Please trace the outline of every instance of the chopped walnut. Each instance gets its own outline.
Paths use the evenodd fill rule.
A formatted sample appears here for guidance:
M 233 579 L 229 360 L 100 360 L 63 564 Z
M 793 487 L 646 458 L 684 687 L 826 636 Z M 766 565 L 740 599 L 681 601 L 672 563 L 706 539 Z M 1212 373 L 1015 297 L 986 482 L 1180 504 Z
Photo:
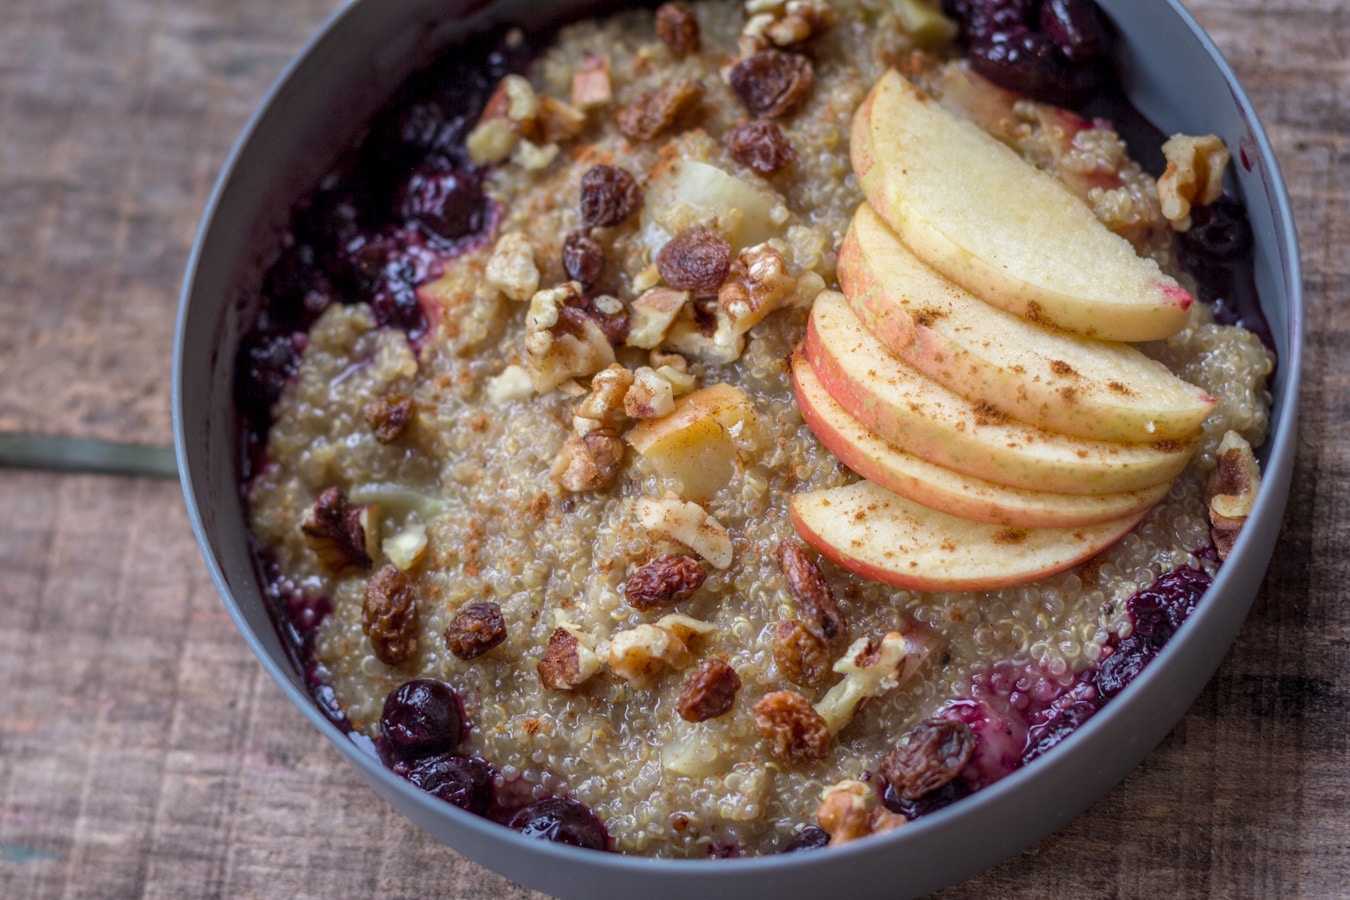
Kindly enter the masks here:
M 306 543 L 318 558 L 320 565 L 328 571 L 339 574 L 353 570 L 368 570 L 372 564 L 371 553 L 367 542 L 374 536 L 369 534 L 370 518 L 367 507 L 350 504 L 337 487 L 329 487 L 323 492 L 304 516 L 301 527 Z
M 402 392 L 392 392 L 378 397 L 367 405 L 363 412 L 365 420 L 372 430 L 378 442 L 385 444 L 392 443 L 403 433 L 412 421 L 414 414 L 414 406 L 412 396 Z
M 600 490 L 612 484 L 620 472 L 624 453 L 624 443 L 612 428 L 597 427 L 580 436 L 574 435 L 566 441 L 555 460 L 550 474 L 552 479 L 564 489 L 573 492 L 582 492 Z
M 571 89 L 572 104 L 583 111 L 608 105 L 613 99 L 609 56 L 602 54 L 587 54 L 583 59 L 581 66 L 573 75 Z
M 465 139 L 465 146 L 471 162 L 480 165 L 499 163 L 509 158 L 529 168 L 543 168 L 557 153 L 556 142 L 569 139 L 579 134 L 585 124 L 584 112 L 554 98 L 537 95 L 529 81 L 520 75 L 510 74 L 503 78 L 486 104 L 477 124 Z
M 748 18 L 737 43 L 742 57 L 772 47 L 787 47 L 802 43 L 837 25 L 838 15 L 826 0 L 746 0 L 743 9 Z
M 686 678 L 676 704 L 677 713 L 686 721 L 699 722 L 718 717 L 730 711 L 741 686 L 741 679 L 733 667 L 722 659 L 708 659 Z
M 674 56 L 681 58 L 698 52 L 700 45 L 700 30 L 697 18 L 693 11 L 681 3 L 668 2 L 661 5 L 656 12 L 656 31 L 658 37 Z
M 486 282 L 516 302 L 528 300 L 538 291 L 540 275 L 535 259 L 533 245 L 525 235 L 519 232 L 511 232 L 499 238 L 487 263 L 484 276 Z
M 786 116 L 798 110 L 808 99 L 814 80 L 813 66 L 808 58 L 800 54 L 773 49 L 759 51 L 737 62 L 730 70 L 729 77 L 732 88 L 751 113 L 762 118 L 776 118 Z
M 730 269 L 731 247 L 728 241 L 714 229 L 706 226 L 695 226 L 682 231 L 663 246 L 657 257 L 657 265 L 661 275 L 667 285 L 678 290 L 688 290 L 703 294 L 715 293 L 725 280 Z
M 718 304 L 725 310 L 733 329 L 740 334 L 744 334 L 771 312 L 795 301 L 799 287 L 799 279 L 787 273 L 787 265 L 781 252 L 770 243 L 766 242 L 742 250 L 730 267 L 727 277 L 718 292 Z
M 633 175 L 622 167 L 610 165 L 596 165 L 587 170 L 581 179 L 581 205 L 583 225 L 588 228 L 601 227 L 612 227 L 620 224 L 642 207 L 643 193 Z
M 872 639 L 862 638 L 854 642 L 832 668 L 845 678 L 832 687 L 815 707 L 827 724 L 830 733 L 835 734 L 850 722 L 859 704 L 867 698 L 877 696 L 897 687 L 900 682 L 900 671 L 908 653 L 908 647 L 903 635 L 897 632 L 889 632 L 878 642 Z
M 706 581 L 706 572 L 697 560 L 688 556 L 669 554 L 652 559 L 637 569 L 625 585 L 624 596 L 629 605 L 643 611 L 667 607 L 688 597 Z
M 903 817 L 891 812 L 879 803 L 876 793 L 868 784 L 854 780 L 847 780 L 828 788 L 816 813 L 820 827 L 830 835 L 829 845 L 834 846 L 874 834 L 891 830 L 908 821 Z
M 490 601 L 468 603 L 459 609 L 444 633 L 445 647 L 460 660 L 471 660 L 489 651 L 504 641 L 507 635 L 505 624 L 498 604 Z
M 805 697 L 793 691 L 777 691 L 766 694 L 753 708 L 753 716 L 757 730 L 775 756 L 792 763 L 811 764 L 824 759 L 830 748 L 831 734 L 824 720 Z
M 418 641 L 419 617 L 415 591 L 407 576 L 392 564 L 386 564 L 373 574 L 366 586 L 362 608 L 362 630 L 369 638 L 376 657 L 386 665 L 397 666 L 412 658 L 417 649 Z
M 538 130 L 541 141 L 547 144 L 554 144 L 574 138 L 584 129 L 586 121 L 585 113 L 581 109 L 552 97 L 542 95 L 539 99 Z
M 957 720 L 937 718 L 923 721 L 911 731 L 903 744 L 884 758 L 880 766 L 880 773 L 902 799 L 913 801 L 943 787 L 960 775 L 972 756 L 978 739 L 966 723 Z
M 667 85 L 655 91 L 644 93 L 616 113 L 616 123 L 620 132 L 631 141 L 640 142 L 651 140 L 684 120 L 690 118 L 699 105 L 703 95 L 703 88 L 694 80 L 681 80 Z
M 652 535 L 684 545 L 720 570 L 729 568 L 733 557 L 733 549 L 730 537 L 725 527 L 696 503 L 668 495 L 658 500 L 646 497 L 637 498 L 636 507 L 641 524 Z
M 717 300 L 710 300 L 689 303 L 668 330 L 663 343 L 665 347 L 709 364 L 723 364 L 735 361 L 744 351 L 746 336 L 736 328 L 729 312 Z
M 690 292 L 666 287 L 653 287 L 634 299 L 630 305 L 631 314 L 629 331 L 626 341 L 627 345 L 646 349 L 652 349 L 658 347 L 672 324 L 690 298 Z
M 574 409 L 575 415 L 603 422 L 615 420 L 623 414 L 626 394 L 634 381 L 634 374 L 619 364 L 615 363 L 595 374 L 591 380 L 589 393 Z
M 828 643 L 847 641 L 848 628 L 831 589 L 816 563 L 796 541 L 787 540 L 780 543 L 777 554 L 777 562 L 787 581 L 788 587 L 797 604 L 799 613 Z
M 537 674 L 543 689 L 557 691 L 574 689 L 596 674 L 601 669 L 601 658 L 582 642 L 575 633 L 564 627 L 558 627 L 550 634 L 544 655 L 537 666 Z
M 1223 193 L 1223 173 L 1230 159 L 1229 152 L 1219 138 L 1213 134 L 1198 137 L 1179 134 L 1171 137 L 1162 146 L 1167 162 L 1166 170 L 1156 184 L 1163 214 L 1177 231 L 1187 231 L 1191 225 L 1190 211 L 1193 205 L 1206 205 L 1218 199 Z
M 556 288 L 539 291 L 532 297 L 525 327 L 526 367 L 535 390 L 543 394 L 572 378 L 590 375 L 614 363 L 613 346 L 600 322 L 601 316 L 593 315 L 583 306 L 582 286 L 577 282 L 567 282 Z
M 805 687 L 817 687 L 823 685 L 830 673 L 832 659 L 829 642 L 821 635 L 818 628 L 811 627 L 799 619 L 794 618 L 777 623 L 774 628 L 772 640 L 772 655 L 783 676 L 793 683 Z
M 1211 524 L 1211 535 L 1221 561 L 1226 560 L 1255 502 L 1261 482 L 1260 470 L 1249 443 L 1236 432 L 1229 430 L 1221 441 L 1216 458 L 1216 468 L 1207 485 L 1206 496 Z
M 711 631 L 713 626 L 687 616 L 672 615 L 664 617 L 653 624 L 643 624 L 617 633 L 611 638 L 607 653 L 607 660 L 613 672 L 626 680 L 640 684 L 646 684 L 655 673 L 666 667 L 677 669 L 687 667 L 693 660 L 688 644 L 693 636 Z
M 797 158 L 796 150 L 776 123 L 766 120 L 753 120 L 737 126 L 728 133 L 726 138 L 728 151 L 736 162 L 764 176 L 771 176 L 794 164 Z
M 633 383 L 624 397 L 624 411 L 630 418 L 643 419 L 658 418 L 669 414 L 674 408 L 674 388 L 672 382 L 649 367 L 643 366 L 633 372 Z

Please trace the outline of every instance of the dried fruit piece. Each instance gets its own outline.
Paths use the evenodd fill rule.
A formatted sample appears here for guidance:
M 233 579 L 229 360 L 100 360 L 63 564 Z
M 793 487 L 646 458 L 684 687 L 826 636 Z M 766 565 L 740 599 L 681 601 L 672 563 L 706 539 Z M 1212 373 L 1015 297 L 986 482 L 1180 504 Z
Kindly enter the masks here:
M 676 57 L 682 57 L 698 52 L 700 43 L 700 31 L 697 19 L 693 11 L 679 3 L 664 3 L 656 10 L 656 28 L 657 36 Z
M 703 97 L 703 88 L 696 81 L 683 80 L 665 86 L 655 91 L 642 94 L 616 114 L 616 123 L 620 132 L 631 141 L 637 142 L 650 140 L 691 115 Z
M 367 548 L 366 507 L 350 504 L 338 487 L 330 487 L 323 491 L 302 519 L 301 528 L 307 544 L 316 555 L 322 567 L 334 573 L 341 573 L 351 570 L 368 570 L 373 563 Z
M 682 687 L 676 706 L 678 714 L 687 721 L 700 722 L 723 715 L 730 710 L 734 703 L 735 697 L 741 686 L 741 679 L 733 667 L 721 659 L 708 659 L 687 677 Z
M 406 393 L 395 392 L 380 396 L 367 405 L 364 411 L 364 418 L 373 431 L 377 440 L 382 444 L 389 444 L 398 438 L 412 421 L 414 410 L 412 397 Z
M 830 749 L 830 733 L 825 721 L 805 697 L 793 691 L 778 691 L 766 694 L 754 707 L 753 716 L 757 730 L 775 756 L 793 763 L 810 764 L 824 759 Z
M 377 658 L 386 665 L 397 666 L 411 658 L 417 651 L 419 619 L 415 590 L 406 575 L 392 564 L 385 564 L 371 577 L 366 587 L 362 608 L 362 630 L 369 638 Z
M 775 122 L 760 119 L 742 123 L 731 130 L 726 137 L 728 151 L 736 162 L 764 176 L 773 175 L 793 164 L 797 158 L 796 150 Z
M 847 625 L 830 588 L 818 566 L 799 543 L 789 540 L 779 544 L 777 558 L 780 568 L 784 574 L 790 591 L 797 603 L 800 614 L 830 643 L 847 640 Z
M 658 270 L 668 286 L 680 290 L 688 290 L 704 294 L 714 293 L 726 279 L 730 269 L 731 247 L 728 241 L 714 229 L 706 226 L 695 226 L 681 231 L 660 250 L 657 257 Z
M 902 799 L 912 801 L 943 787 L 957 777 L 969 761 L 975 749 L 976 735 L 964 721 L 938 718 L 924 721 L 912 730 L 903 744 L 884 758 L 880 766 L 880 773 Z
M 581 182 L 581 206 L 583 223 L 586 228 L 617 226 L 642 206 L 643 194 L 633 175 L 622 167 L 610 165 L 595 165 L 583 175 Z
M 593 285 L 598 279 L 604 267 L 604 256 L 602 246 L 584 230 L 577 230 L 570 233 L 564 241 L 562 253 L 564 269 L 569 279 L 576 281 L 585 286 Z
M 803 55 L 776 49 L 765 49 L 757 52 L 737 62 L 730 70 L 731 86 L 748 110 L 755 115 L 764 118 L 776 118 L 792 114 L 806 102 L 813 84 L 814 73 L 811 61 Z
M 830 672 L 832 660 L 828 641 L 822 636 L 818 628 L 812 628 L 798 618 L 779 622 L 774 629 L 772 643 L 772 652 L 775 662 L 785 678 L 795 684 L 806 687 L 817 687 L 825 682 Z
M 653 559 L 641 566 L 628 581 L 624 589 L 625 598 L 630 605 L 639 610 L 648 610 L 667 607 L 687 597 L 700 587 L 706 579 L 706 571 L 696 559 L 685 555 L 669 554 Z
M 482 655 L 504 641 L 507 635 L 505 624 L 498 604 L 490 601 L 469 603 L 458 611 L 444 633 L 445 644 L 448 650 L 458 658 L 466 661 Z

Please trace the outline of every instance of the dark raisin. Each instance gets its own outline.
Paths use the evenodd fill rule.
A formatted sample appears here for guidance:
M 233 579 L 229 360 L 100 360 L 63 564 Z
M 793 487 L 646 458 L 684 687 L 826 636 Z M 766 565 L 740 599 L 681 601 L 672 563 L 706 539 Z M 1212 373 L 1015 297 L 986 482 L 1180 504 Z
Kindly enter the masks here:
M 571 232 L 564 241 L 562 253 L 563 265 L 568 278 L 588 287 L 596 282 L 603 270 L 604 256 L 602 246 L 583 229 Z
M 737 62 L 730 71 L 731 86 L 748 110 L 755 115 L 764 118 L 775 118 L 792 114 L 804 104 L 810 93 L 814 77 L 812 62 L 803 55 L 775 49 L 759 51 Z
M 1039 11 L 1039 23 L 1041 32 L 1054 42 L 1067 59 L 1074 63 L 1083 63 L 1101 58 L 1107 54 L 1110 40 L 1108 31 L 1100 16 L 1095 3 L 1090 0 L 1044 0 Z
M 624 589 L 625 598 L 630 605 L 639 610 L 648 610 L 667 607 L 689 596 L 701 586 L 706 578 L 706 572 L 701 564 L 691 556 L 668 554 L 651 560 L 640 567 L 627 582 Z
M 644 93 L 616 113 L 615 121 L 620 133 L 631 141 L 637 142 L 648 141 L 694 115 L 705 91 L 697 81 L 683 80 L 665 86 L 655 91 Z
M 408 760 L 439 753 L 453 752 L 464 738 L 466 731 L 461 701 L 453 689 L 443 682 L 427 679 L 416 679 L 405 683 L 390 693 L 384 703 L 381 720 L 381 730 L 396 755 Z
M 386 665 L 397 666 L 412 658 L 416 651 L 418 642 L 419 617 L 415 591 L 409 579 L 395 566 L 386 564 L 374 573 L 367 584 L 362 605 L 362 630 L 369 638 L 376 657 Z
M 680 290 L 689 290 L 704 294 L 714 293 L 726 279 L 730 269 L 731 249 L 729 242 L 713 229 L 706 226 L 695 226 L 680 232 L 659 251 L 657 258 L 658 271 L 668 286 Z
M 754 120 L 737 126 L 727 135 L 727 147 L 733 159 L 738 163 L 762 175 L 772 175 L 795 163 L 797 155 L 791 143 L 775 123 L 765 120 Z
M 741 685 L 741 680 L 734 668 L 721 659 L 707 659 L 684 682 L 675 708 L 682 719 L 692 722 L 700 722 L 721 716 L 731 709 Z
M 560 843 L 583 848 L 604 851 L 608 845 L 608 835 L 604 825 L 587 806 L 571 798 L 553 797 L 538 801 L 517 811 L 508 819 L 507 826 L 528 837 Z
M 495 773 L 490 765 L 481 758 L 454 754 L 440 754 L 420 759 L 410 767 L 406 777 L 418 788 L 458 807 L 479 815 L 485 815 L 491 808 L 494 801 L 493 782 Z
M 795 834 L 781 849 L 780 853 L 792 853 L 820 849 L 826 847 L 829 842 L 829 834 L 817 825 L 806 825 Z
M 682 4 L 676 3 L 664 3 L 656 10 L 656 31 L 659 38 L 676 57 L 682 57 L 698 52 L 700 43 L 700 31 L 697 19 L 694 13 Z
M 583 224 L 587 228 L 616 226 L 640 209 L 643 201 L 643 194 L 633 175 L 622 167 L 609 165 L 597 165 L 589 169 L 581 178 L 581 207 Z
M 389 444 L 401 435 L 412 421 L 414 408 L 411 395 L 399 392 L 395 392 L 380 396 L 367 405 L 364 411 L 364 418 L 381 444 Z
M 365 506 L 350 504 L 344 494 L 335 486 L 324 490 L 302 519 L 301 529 L 306 542 L 324 568 L 335 573 L 368 569 L 373 564 L 366 547 L 366 534 L 362 519 Z
M 939 789 L 957 777 L 969 761 L 975 749 L 976 738 L 970 727 L 964 722 L 940 718 L 923 721 L 910 732 L 905 743 L 884 758 L 880 767 L 881 774 L 902 799 L 912 801 Z
M 444 636 L 446 648 L 459 659 L 469 660 L 484 654 L 504 641 L 507 633 L 499 604 L 489 601 L 469 603 L 460 608 L 445 631 Z
M 479 232 L 486 220 L 487 202 L 483 191 L 481 174 L 473 170 L 461 169 L 449 171 L 420 171 L 414 174 L 406 186 L 402 206 L 402 216 L 414 223 L 428 236 L 451 242 Z
M 790 591 L 797 603 L 799 612 L 808 624 L 814 624 L 827 641 L 833 642 L 845 640 L 847 633 L 847 625 L 830 588 L 816 563 L 796 541 L 785 541 L 779 544 L 777 557 L 780 568 L 784 574 Z

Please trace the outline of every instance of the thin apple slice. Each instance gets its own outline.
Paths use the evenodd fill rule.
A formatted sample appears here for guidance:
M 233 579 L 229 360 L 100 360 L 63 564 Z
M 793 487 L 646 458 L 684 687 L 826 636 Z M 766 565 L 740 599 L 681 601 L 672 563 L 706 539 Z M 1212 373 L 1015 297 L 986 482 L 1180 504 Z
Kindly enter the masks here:
M 1072 192 L 972 123 L 953 114 L 893 70 L 880 78 L 854 117 L 851 139 L 852 162 L 867 200 L 921 259 L 986 301 L 1029 319 L 1090 337 L 1130 341 L 1159 340 L 1185 327 L 1193 298 L 1150 259 L 1140 257 L 1126 240 L 1110 232 Z
M 895 447 L 958 471 L 1011 487 L 1073 494 L 1110 493 L 1138 490 L 1170 481 L 1185 467 L 1198 441 L 1194 438 L 1132 444 L 1095 441 L 1063 435 L 1013 420 L 987 404 L 966 399 L 923 376 L 892 354 L 864 327 L 841 294 L 827 290 L 816 298 L 808 325 L 804 351 L 814 371 L 831 397 L 868 429 Z
M 1118 520 L 1074 528 L 1035 529 L 973 522 L 942 513 L 917 504 L 865 480 L 848 486 L 792 495 L 790 517 L 799 536 L 836 564 L 866 578 L 907 589 L 930 591 L 962 591 L 995 590 L 1027 583 L 1061 572 L 1098 554 L 1130 531 L 1145 514 L 1139 512 Z
M 985 402 L 1016 418 L 1055 431 L 1096 440 L 1146 442 L 1194 436 L 1216 401 L 1128 344 L 1089 339 L 1042 327 L 982 302 L 917 259 L 867 203 L 861 204 L 839 253 L 838 274 L 846 298 L 864 325 L 889 349 L 920 372 L 969 400 Z
M 866 479 L 912 501 L 953 516 L 981 522 L 1037 528 L 1083 526 L 1114 520 L 1149 509 L 1165 496 L 1170 485 L 1165 483 L 1131 492 L 1099 494 L 1067 494 L 1015 489 L 960 473 L 894 447 L 872 433 L 835 402 L 821 384 L 800 348 L 791 362 L 795 396 L 806 423 L 819 440 L 847 466 Z

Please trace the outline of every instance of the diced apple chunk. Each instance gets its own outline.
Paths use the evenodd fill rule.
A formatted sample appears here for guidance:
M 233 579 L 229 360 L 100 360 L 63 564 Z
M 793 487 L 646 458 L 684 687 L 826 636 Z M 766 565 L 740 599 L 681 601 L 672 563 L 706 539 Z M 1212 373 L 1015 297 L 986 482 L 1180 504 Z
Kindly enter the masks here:
M 688 227 L 716 222 L 718 229 L 731 243 L 733 250 L 760 243 L 781 232 L 786 222 L 786 212 L 773 194 L 761 190 L 713 165 L 692 159 L 676 158 L 660 165 L 647 184 L 641 218 L 653 255 L 673 236 Z
M 716 384 L 678 398 L 670 415 L 644 420 L 628 431 L 626 438 L 633 448 L 652 463 L 662 478 L 679 485 L 679 493 L 684 498 L 701 502 L 709 499 L 728 483 L 735 473 L 738 460 L 753 453 L 759 442 L 758 417 L 750 400 L 739 389 L 727 384 Z
M 644 497 L 638 498 L 636 508 L 641 525 L 655 537 L 675 542 L 688 548 L 719 569 L 728 569 L 733 559 L 732 543 L 727 529 L 697 504 L 669 495 L 659 499 Z

